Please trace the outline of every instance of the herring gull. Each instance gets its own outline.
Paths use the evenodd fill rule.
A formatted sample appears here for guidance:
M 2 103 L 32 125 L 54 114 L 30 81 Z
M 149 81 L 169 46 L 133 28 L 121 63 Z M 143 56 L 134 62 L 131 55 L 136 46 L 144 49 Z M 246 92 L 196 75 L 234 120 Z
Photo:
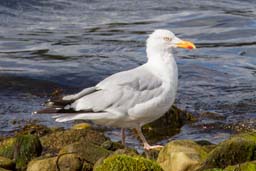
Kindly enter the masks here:
M 64 96 L 57 100 L 52 99 L 48 101 L 46 108 L 34 113 L 57 113 L 54 117 L 57 122 L 64 122 L 72 120 L 91 120 L 97 124 L 121 128 L 122 136 L 122 143 L 125 144 L 125 128 L 135 128 L 144 145 L 144 149 L 148 150 L 159 147 L 159 145 L 152 146 L 148 144 L 141 130 L 142 126 L 159 118 L 168 111 L 174 102 L 176 94 L 178 82 L 178 71 L 176 62 L 172 53 L 172 48 L 196 49 L 195 45 L 191 42 L 182 40 L 177 37 L 169 30 L 158 29 L 148 36 L 146 43 L 147 63 L 130 70 L 117 73 L 108 77 L 93 87 L 86 88 L 80 92 L 76 94 Z

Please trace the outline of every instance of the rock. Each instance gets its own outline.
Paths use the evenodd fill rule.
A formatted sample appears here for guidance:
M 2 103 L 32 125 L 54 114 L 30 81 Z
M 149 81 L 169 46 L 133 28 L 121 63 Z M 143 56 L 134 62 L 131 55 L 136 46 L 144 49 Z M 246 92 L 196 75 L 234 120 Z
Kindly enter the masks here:
M 199 167 L 200 163 L 206 158 L 207 154 L 204 148 L 192 141 L 188 140 L 176 140 L 167 144 L 160 152 L 157 161 L 162 168 L 166 171 L 190 171 L 194 170 Z
M 200 141 L 196 141 L 196 143 L 202 146 L 210 146 L 215 145 L 210 142 L 206 140 L 198 140 Z
M 48 153 L 57 154 L 60 149 L 64 146 L 80 141 L 95 143 L 95 144 L 100 145 L 105 141 L 107 140 L 103 133 L 89 129 L 78 129 L 80 130 L 75 129 L 72 129 L 68 130 L 63 130 L 54 132 L 50 134 L 44 136 L 40 138 L 42 145 L 44 149 L 43 154 Z
M 36 159 L 29 162 L 28 166 L 27 171 L 65 171 L 81 171 L 83 164 L 82 160 L 75 154 L 65 154 L 55 157 L 48 158 L 42 159 Z
M 225 118 L 226 117 L 218 113 L 210 112 L 204 112 L 199 114 L 199 118 L 203 119 L 214 120 L 224 120 Z
M 127 155 L 133 157 L 134 157 L 138 156 L 138 152 L 137 154 L 136 150 L 128 148 L 124 148 L 126 149 L 118 149 L 108 156 L 102 157 L 98 160 L 97 161 L 94 165 L 94 168 L 102 164 L 104 160 L 108 157 L 112 156 L 113 155 Z
M 151 160 L 142 157 L 136 156 L 138 157 L 133 157 L 126 155 L 112 155 L 104 160 L 102 163 L 102 164 L 96 166 L 93 170 L 96 171 L 162 171 L 162 168 L 155 162 Z
M 237 121 L 239 122 L 233 122 L 226 125 L 225 124 L 225 129 L 231 130 L 236 132 L 237 133 L 255 132 L 256 132 L 256 118 L 246 118 L 245 120 L 245 118 L 242 120 Z
M 81 129 L 87 129 L 91 127 L 91 125 L 87 123 L 78 123 L 80 124 L 76 124 L 71 127 L 71 129 L 76 129 L 74 130 Z
M 26 167 L 26 165 L 31 159 L 40 155 L 42 151 L 42 147 L 40 141 L 38 137 L 33 135 L 19 135 L 19 136 L 12 138 L 7 139 L 0 143 L 0 155 L 11 159 L 14 159 L 16 163 L 16 168 L 21 169 L 25 167 Z
M 217 145 L 213 144 L 210 142 L 206 140 L 200 140 L 195 142 L 197 143 L 197 144 L 203 147 L 204 147 L 204 148 L 206 151 L 208 153 L 213 150 L 216 146 Z
M 0 168 L 0 171 L 10 171 L 12 170 L 7 170 L 3 168 Z
M 60 171 L 79 171 L 81 170 L 83 166 L 83 161 L 77 156 L 79 155 L 73 154 L 63 154 L 58 156 L 58 160 L 56 162 L 57 166 L 58 166 Z
M 101 144 L 101 148 L 102 147 L 108 150 L 114 151 L 118 149 L 123 149 L 124 147 L 125 146 L 117 142 L 113 142 L 110 140 L 108 140 L 104 142 Z
M 3 156 L 8 158 L 13 159 L 14 153 L 14 147 L 16 142 L 16 138 L 12 137 L 10 138 L 5 139 L 0 142 L 0 156 Z
M 40 125 L 35 123 L 31 123 L 26 125 L 15 134 L 20 135 L 32 134 L 40 137 L 47 134 L 51 133 L 52 131 L 51 129 L 43 125 Z
M 125 149 L 117 149 L 116 152 L 115 150 L 113 154 L 123 154 L 128 155 L 134 157 L 132 156 L 136 156 L 139 154 L 135 151 L 137 150 L 127 148 Z
M 26 165 L 31 159 L 40 155 L 42 151 L 42 147 L 40 141 L 38 137 L 33 135 L 23 135 L 21 136 L 17 136 L 15 146 L 14 154 L 14 158 L 16 162 L 16 167 L 18 168 L 25 167 Z
M 172 106 L 172 107 L 167 113 L 157 120 L 151 123 L 144 126 L 143 128 L 143 132 L 147 139 L 151 141 L 149 141 L 150 144 L 154 144 L 158 141 L 164 139 L 168 136 L 169 137 L 176 134 L 180 131 L 180 129 L 186 122 L 190 121 L 190 122 L 195 120 L 195 119 L 192 114 L 185 111 L 183 111 L 179 109 L 175 106 Z
M 251 161 L 253 162 L 247 162 L 236 165 L 228 166 L 224 169 L 218 168 L 207 169 L 203 171 L 256 171 L 256 161 Z
M 79 142 L 74 143 L 66 146 L 61 149 L 59 153 L 59 155 L 67 153 L 72 153 L 78 155 L 81 159 L 90 163 L 90 164 L 94 164 L 97 160 L 103 157 L 105 157 L 111 154 L 111 151 L 109 151 L 101 147 L 90 142 L 79 141 Z
M 246 162 L 238 165 L 230 166 L 227 167 L 223 170 L 226 171 L 256 171 L 256 161 L 251 161 L 253 162 Z
M 56 163 L 57 157 L 49 157 L 51 158 L 40 159 L 36 159 L 29 162 L 27 167 L 27 171 L 40 171 L 38 170 L 43 171 L 56 171 Z
M 7 158 L 0 156 L 0 168 L 8 169 L 13 170 L 15 169 L 15 163 L 11 160 L 8 158 Z
M 213 168 L 224 168 L 229 165 L 234 165 L 240 163 L 242 163 L 248 161 L 256 160 L 256 133 L 249 133 L 245 134 L 239 134 L 223 142 L 218 145 L 212 150 L 207 158 L 204 163 L 203 167 L 204 169 Z
M 84 161 L 83 166 L 81 171 L 92 171 L 93 169 L 93 165 L 87 162 L 85 162 Z

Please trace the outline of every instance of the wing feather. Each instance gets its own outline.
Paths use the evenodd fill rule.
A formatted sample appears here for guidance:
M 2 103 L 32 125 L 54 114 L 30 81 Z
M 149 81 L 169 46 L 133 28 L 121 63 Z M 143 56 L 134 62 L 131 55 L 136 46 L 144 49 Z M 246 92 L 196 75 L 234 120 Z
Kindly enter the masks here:
M 91 110 L 95 112 L 107 111 L 109 110 L 114 111 L 119 114 L 127 115 L 129 110 L 139 104 L 145 103 L 159 96 L 163 92 L 162 85 L 162 81 L 151 73 L 143 68 L 139 67 L 132 70 L 121 72 L 113 75 L 100 82 L 96 87 L 98 91 L 92 93 L 82 97 L 70 105 L 69 108 L 73 108 L 75 111 L 86 110 Z M 137 74 L 138 71 L 141 74 Z

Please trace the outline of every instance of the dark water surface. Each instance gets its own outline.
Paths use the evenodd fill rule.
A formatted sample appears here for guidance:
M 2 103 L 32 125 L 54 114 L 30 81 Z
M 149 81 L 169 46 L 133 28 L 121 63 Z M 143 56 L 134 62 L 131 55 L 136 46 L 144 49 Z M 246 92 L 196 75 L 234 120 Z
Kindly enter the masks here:
M 0 0 L 0 7 L 0 135 L 8 135 L 30 120 L 39 119 L 41 123 L 49 125 L 66 125 L 56 123 L 48 116 L 32 117 L 31 112 L 39 108 L 53 90 L 57 88 L 63 88 L 66 93 L 74 92 L 94 84 L 113 73 L 135 67 L 145 62 L 145 42 L 147 35 L 157 28 L 164 28 L 172 30 L 181 38 L 194 41 L 199 49 L 191 51 L 181 49 L 175 50 L 179 71 L 179 89 L 176 103 L 180 108 L 197 113 L 208 111 L 218 113 L 222 119 L 211 118 L 202 116 L 198 122 L 191 125 L 185 125 L 180 134 L 169 138 L 189 138 L 197 140 L 204 139 L 214 142 L 218 142 L 228 137 L 232 131 L 223 129 L 223 125 L 238 124 L 242 122 L 255 126 L 256 108 L 256 0 L 218 0 L 214 1 L 206 0 L 194 0 L 182 1 L 178 0 L 162 1 L 147 0 L 143 1 L 117 0 L 110 1 L 104 0 L 17 0 Z M 110 131 L 106 133 L 115 139 L 117 132 Z

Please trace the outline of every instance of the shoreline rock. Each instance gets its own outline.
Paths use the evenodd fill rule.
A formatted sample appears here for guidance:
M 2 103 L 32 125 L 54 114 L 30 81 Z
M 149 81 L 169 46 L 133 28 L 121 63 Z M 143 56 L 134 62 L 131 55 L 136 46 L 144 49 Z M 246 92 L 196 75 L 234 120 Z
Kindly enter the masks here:
M 19 135 L 15 137 L 9 138 L 5 140 L 1 141 L 0 146 L 0 156 L 8 158 L 15 161 L 17 171 L 18 170 L 23 170 L 27 167 L 26 166 L 30 160 L 41 155 L 42 150 L 42 146 L 38 137 L 33 135 L 28 134 L 26 135 Z
M 256 133 L 242 133 L 244 134 L 239 134 L 233 136 L 227 140 L 217 145 L 209 154 L 206 160 L 205 160 L 203 168 L 224 168 L 230 165 L 232 165 L 246 162 L 256 160 Z
M 163 171 L 163 170 L 156 162 L 145 158 L 140 156 L 132 157 L 128 155 L 123 154 L 121 155 L 113 155 L 103 160 L 102 164 L 97 165 L 93 170 L 94 171 Z
M 165 145 L 163 149 L 160 152 L 157 159 L 157 163 L 166 171 L 190 171 L 195 170 L 199 167 L 201 162 L 206 158 L 207 154 L 206 150 L 195 142 L 190 140 L 174 140 Z
M 160 152 L 156 151 L 146 152 L 140 155 L 134 149 L 124 149 L 124 146 L 118 142 L 112 142 L 109 138 L 105 137 L 102 131 L 93 129 L 87 124 L 80 123 L 69 129 L 57 128 L 50 128 L 40 125 L 27 125 L 13 137 L 3 138 L 0 141 L 0 171 L 39 171 L 64 171 L 68 170 L 77 171 L 93 171 L 113 169 L 124 170 L 128 168 L 137 171 L 141 167 L 146 171 L 230 171 L 238 167 L 242 169 L 241 171 L 254 171 L 247 168 L 255 168 L 256 156 L 256 132 L 238 134 L 218 144 L 214 145 L 206 141 L 195 142 L 191 140 L 174 140 L 166 144 Z M 143 130 L 147 136 L 154 142 L 160 137 L 162 138 L 167 135 L 178 130 L 184 123 L 193 121 L 194 119 L 189 113 L 183 112 L 176 108 L 172 108 L 172 110 L 160 119 L 146 126 Z M 161 132 L 166 127 L 167 132 Z M 146 156 L 152 158 L 147 160 Z
M 15 162 L 12 160 L 8 158 L 0 156 L 0 168 L 5 169 L 14 170 L 15 168 Z

